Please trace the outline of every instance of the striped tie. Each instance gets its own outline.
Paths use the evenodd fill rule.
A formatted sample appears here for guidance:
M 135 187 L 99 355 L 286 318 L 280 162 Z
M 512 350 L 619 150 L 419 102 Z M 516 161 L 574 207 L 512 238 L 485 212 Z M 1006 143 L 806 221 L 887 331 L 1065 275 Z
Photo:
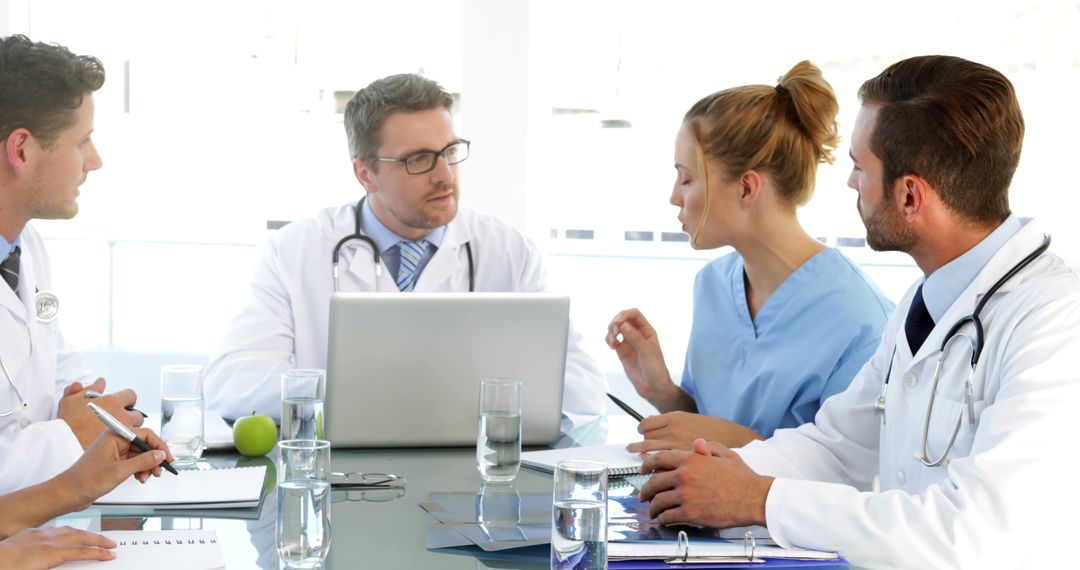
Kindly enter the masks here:
M 404 240 L 398 243 L 400 250 L 400 264 L 396 283 L 400 291 L 406 292 L 412 291 L 415 285 L 416 279 L 418 277 L 417 268 L 426 250 L 426 240 L 412 241 L 406 241 Z
M 18 289 L 20 258 L 20 249 L 17 245 L 6 258 L 0 264 L 0 274 L 13 291 L 17 293 Z

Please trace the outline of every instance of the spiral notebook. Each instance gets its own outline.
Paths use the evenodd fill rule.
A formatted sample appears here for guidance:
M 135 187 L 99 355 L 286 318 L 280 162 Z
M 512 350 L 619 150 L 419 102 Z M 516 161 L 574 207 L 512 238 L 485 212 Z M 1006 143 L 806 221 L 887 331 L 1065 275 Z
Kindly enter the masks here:
M 564 460 L 589 460 L 608 464 L 609 477 L 625 477 L 639 474 L 642 458 L 636 453 L 629 452 L 625 449 L 627 444 L 610 444 L 603 445 L 576 447 L 525 452 L 521 456 L 521 461 L 524 466 L 543 471 L 553 473 L 557 462 Z
M 160 477 L 152 477 L 145 483 L 140 483 L 133 478 L 129 478 L 111 492 L 96 501 L 95 506 L 106 508 L 132 508 L 151 507 L 157 509 L 237 508 L 258 506 L 262 496 L 266 466 L 260 466 L 204 470 L 181 470 L 177 476 L 164 471 Z
M 186 570 L 216 570 L 226 568 L 224 553 L 214 530 L 168 530 L 164 531 L 106 531 L 99 533 L 112 539 L 117 545 L 113 551 L 117 558 L 107 561 L 76 561 L 63 563 L 57 568 L 89 568 L 107 570 L 166 570 L 172 568 L 182 568 Z

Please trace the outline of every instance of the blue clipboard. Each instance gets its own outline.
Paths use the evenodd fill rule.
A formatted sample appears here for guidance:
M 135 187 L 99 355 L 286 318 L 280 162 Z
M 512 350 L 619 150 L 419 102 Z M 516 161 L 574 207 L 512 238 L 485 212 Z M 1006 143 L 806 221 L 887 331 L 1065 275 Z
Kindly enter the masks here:
M 720 568 L 740 569 L 745 568 L 768 569 L 804 569 L 827 570 L 845 570 L 849 568 L 849 564 L 845 559 L 823 560 L 805 560 L 770 558 L 761 563 L 717 562 L 677 564 L 669 564 L 659 560 L 630 560 L 610 561 L 608 567 L 613 570 L 691 569 Z

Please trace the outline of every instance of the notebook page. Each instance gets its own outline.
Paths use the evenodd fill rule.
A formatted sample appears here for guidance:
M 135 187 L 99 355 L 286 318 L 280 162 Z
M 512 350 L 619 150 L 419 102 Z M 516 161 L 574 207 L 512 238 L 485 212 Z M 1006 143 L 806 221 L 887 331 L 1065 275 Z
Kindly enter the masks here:
M 226 568 L 224 554 L 215 531 L 207 530 L 168 530 L 164 531 L 106 531 L 99 533 L 113 539 L 118 544 L 114 550 L 117 558 L 107 561 L 73 561 L 62 564 L 57 568 L 89 568 L 107 570 L 167 570 L 172 568 L 190 570 L 216 570 Z
M 521 454 L 522 465 L 545 471 L 554 472 L 556 461 L 567 460 L 590 460 L 608 464 L 609 473 L 624 475 L 637 474 L 642 462 L 638 454 L 630 452 L 625 449 L 626 444 L 611 444 L 605 445 L 588 446 L 525 452 Z
M 129 478 L 111 492 L 96 501 L 95 505 L 102 507 L 141 506 L 151 506 L 157 508 L 188 508 L 209 507 L 216 508 L 250 506 L 258 505 L 262 492 L 266 466 L 258 466 L 227 469 L 197 470 L 180 470 L 179 475 L 163 472 L 161 477 L 151 477 L 144 485 L 133 478 Z

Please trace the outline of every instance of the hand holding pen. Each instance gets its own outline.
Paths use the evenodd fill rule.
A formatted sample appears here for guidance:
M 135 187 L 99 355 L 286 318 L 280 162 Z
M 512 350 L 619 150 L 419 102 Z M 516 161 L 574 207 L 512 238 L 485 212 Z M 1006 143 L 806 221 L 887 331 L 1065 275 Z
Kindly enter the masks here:
M 152 452 L 144 452 L 128 441 L 109 430 L 101 432 L 95 441 L 73 465 L 56 477 L 59 493 L 75 502 L 64 507 L 64 511 L 88 509 L 94 501 L 111 491 L 131 476 L 144 484 L 151 476 L 160 477 L 162 473 L 162 462 L 172 458 L 167 446 L 157 435 L 146 429 L 133 427 L 132 431 L 152 448 Z
M 92 383 L 84 386 L 81 382 L 74 382 L 65 388 L 57 409 L 57 418 L 65 421 L 84 449 L 89 448 L 101 432 L 101 422 L 86 405 L 88 401 L 92 401 L 128 427 L 140 427 L 144 421 L 142 414 L 124 409 L 130 406 L 134 406 L 137 399 L 135 392 L 129 389 L 120 390 L 91 399 L 88 395 L 105 393 L 106 383 L 102 377 Z
M 123 438 L 137 448 L 145 452 L 154 450 L 144 440 L 139 437 L 129 428 L 103 409 L 92 402 L 88 402 L 87 407 L 107 426 L 109 430 Z M 177 475 L 179 474 L 175 468 L 169 463 L 167 459 L 162 459 L 160 466 Z M 159 447 L 164 446 L 162 442 L 154 436 Z M 168 454 L 167 447 L 163 450 Z M 152 432 L 145 432 L 152 435 Z
M 85 394 L 88 399 L 99 398 L 105 396 L 101 393 L 93 390 L 85 390 Z M 149 416 L 147 414 L 135 408 L 133 404 L 125 406 L 125 410 L 140 414 L 143 418 L 147 418 Z

